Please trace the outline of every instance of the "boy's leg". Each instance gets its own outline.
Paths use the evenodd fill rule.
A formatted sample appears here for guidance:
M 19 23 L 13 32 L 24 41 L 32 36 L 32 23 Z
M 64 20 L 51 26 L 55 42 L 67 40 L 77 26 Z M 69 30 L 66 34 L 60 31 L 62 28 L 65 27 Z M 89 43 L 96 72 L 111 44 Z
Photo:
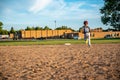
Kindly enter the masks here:
M 86 39 L 85 43 L 86 41 L 86 45 L 88 43 L 88 39 Z
M 86 34 L 84 34 L 84 39 L 86 42 Z
M 90 35 L 89 33 L 88 42 L 88 46 L 91 46 Z

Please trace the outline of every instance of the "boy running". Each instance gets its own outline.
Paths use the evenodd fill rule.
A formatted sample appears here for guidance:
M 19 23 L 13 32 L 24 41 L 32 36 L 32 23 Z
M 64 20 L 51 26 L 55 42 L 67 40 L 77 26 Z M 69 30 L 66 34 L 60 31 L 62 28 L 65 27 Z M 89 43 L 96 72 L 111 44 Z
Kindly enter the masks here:
M 86 41 L 86 45 L 88 43 L 89 48 L 91 46 L 90 37 L 90 27 L 88 25 L 88 21 L 84 21 L 83 31 L 84 35 L 84 40 Z

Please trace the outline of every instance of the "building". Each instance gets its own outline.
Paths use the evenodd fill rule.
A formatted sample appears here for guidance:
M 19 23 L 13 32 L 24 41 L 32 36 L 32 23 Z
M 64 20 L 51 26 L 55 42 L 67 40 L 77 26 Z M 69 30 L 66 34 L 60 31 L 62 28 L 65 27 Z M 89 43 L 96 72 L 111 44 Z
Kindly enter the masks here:
M 17 38 L 22 39 L 51 39 L 58 38 L 69 39 L 73 39 L 77 37 L 78 38 L 84 38 L 84 34 L 81 32 L 74 32 L 71 30 L 21 30 L 23 31 L 19 31 L 21 32 L 17 34 L 17 35 L 10 34 L 10 38 L 13 38 L 14 40 L 15 36 L 17 36 Z M 91 37 L 92 39 L 99 38 L 108 38 L 106 37 L 111 38 L 120 38 L 120 31 L 116 31 L 114 32 L 110 31 L 106 32 L 103 32 L 102 29 L 93 29 L 95 30 L 91 30 Z
M 43 38 L 59 38 L 64 37 L 65 32 L 66 33 L 70 33 L 73 31 L 71 30 L 22 30 L 21 33 L 21 38 L 27 39 L 36 38 L 34 39 Z

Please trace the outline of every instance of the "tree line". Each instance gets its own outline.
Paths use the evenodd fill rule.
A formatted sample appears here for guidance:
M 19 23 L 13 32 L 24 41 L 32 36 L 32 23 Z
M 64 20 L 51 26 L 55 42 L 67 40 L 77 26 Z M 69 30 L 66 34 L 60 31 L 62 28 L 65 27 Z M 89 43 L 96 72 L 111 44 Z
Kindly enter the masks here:
M 22 30 L 18 30 L 16 31 L 12 26 L 10 30 L 11 31 L 4 30 L 2 26 L 4 25 L 2 24 L 4 23 L 0 22 L 0 35 L 9 35 L 7 34 L 18 32 Z M 43 27 L 38 27 L 40 26 L 32 27 L 28 26 L 24 29 L 27 30 L 53 30 L 51 28 L 47 26 Z M 55 30 L 69 30 L 67 29 L 74 31 L 75 31 L 75 30 L 69 27 L 65 26 L 63 26 L 55 28 Z

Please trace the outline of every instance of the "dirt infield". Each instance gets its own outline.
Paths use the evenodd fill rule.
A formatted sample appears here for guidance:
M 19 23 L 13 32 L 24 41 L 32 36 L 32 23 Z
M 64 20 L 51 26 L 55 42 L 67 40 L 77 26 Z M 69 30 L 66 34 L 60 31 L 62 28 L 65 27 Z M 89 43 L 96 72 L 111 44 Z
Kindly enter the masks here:
M 0 80 L 119 80 L 120 78 L 120 44 L 95 44 L 90 48 L 83 44 L 78 44 L 80 45 L 41 45 L 21 46 L 0 46 Z

